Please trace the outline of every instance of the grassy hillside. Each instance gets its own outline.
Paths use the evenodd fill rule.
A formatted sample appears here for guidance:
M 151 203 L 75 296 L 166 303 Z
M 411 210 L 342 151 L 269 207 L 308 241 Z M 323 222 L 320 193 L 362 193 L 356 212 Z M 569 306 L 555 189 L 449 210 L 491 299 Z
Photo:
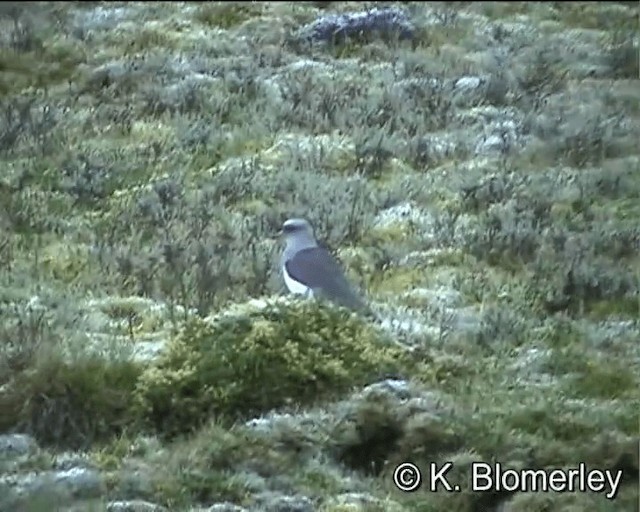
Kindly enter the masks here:
M 71 510 L 112 510 L 118 500 L 144 500 L 172 510 L 194 510 L 226 501 L 251 510 L 392 511 L 632 511 L 638 502 L 638 434 L 640 398 L 640 108 L 637 2 L 401 2 L 385 18 L 364 10 L 387 5 L 375 2 L 242 3 L 4 2 L 0 12 L 0 433 L 28 433 L 38 445 L 17 462 L 0 448 L 0 508 L 49 511 L 52 502 Z M 470 461 L 497 461 L 511 468 L 568 468 L 584 461 L 591 467 L 624 471 L 619 495 L 612 501 L 597 493 L 473 493 L 465 483 L 460 493 L 402 493 L 393 486 L 392 469 L 402 462 L 455 462 L 451 478 L 467 482 Z M 272 236 L 285 218 L 307 217 L 382 318 L 375 324 L 326 305 L 278 299 L 286 291 L 278 271 L 279 246 Z M 30 471 L 55 474 L 71 454 L 74 467 L 90 467 L 100 481 L 88 495 L 52 487 L 38 492 L 25 480 Z

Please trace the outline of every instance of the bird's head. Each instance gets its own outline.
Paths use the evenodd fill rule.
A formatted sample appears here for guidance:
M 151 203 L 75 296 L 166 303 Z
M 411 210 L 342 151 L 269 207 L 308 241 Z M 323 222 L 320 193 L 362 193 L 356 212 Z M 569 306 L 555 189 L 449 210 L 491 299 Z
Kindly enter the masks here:
M 307 220 L 299 218 L 293 218 L 285 221 L 279 233 L 279 236 L 284 238 L 287 243 L 290 243 L 294 241 L 298 244 L 311 245 L 309 244 L 315 245 L 316 244 L 312 226 Z

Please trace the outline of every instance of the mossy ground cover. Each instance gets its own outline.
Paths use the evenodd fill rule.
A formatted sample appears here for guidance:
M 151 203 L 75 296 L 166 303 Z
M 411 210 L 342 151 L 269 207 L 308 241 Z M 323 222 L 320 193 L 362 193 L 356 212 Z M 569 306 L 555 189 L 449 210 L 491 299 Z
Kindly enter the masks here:
M 128 467 L 143 465 L 154 478 L 136 496 L 177 508 L 226 500 L 247 505 L 267 491 L 309 495 L 321 510 L 485 510 L 502 503 L 503 510 L 629 510 L 637 503 L 639 379 L 640 258 L 638 225 L 640 182 L 637 5 L 630 3 L 404 3 L 417 27 L 413 42 L 358 38 L 338 46 L 306 45 L 296 39 L 296 29 L 323 14 L 358 9 L 357 3 L 211 3 L 12 4 L 0 9 L 0 431 L 30 432 L 46 449 L 32 464 L 47 469 L 52 456 L 67 448 L 86 450 L 111 477 L 107 498 L 129 496 Z M 516 467 L 566 467 L 585 461 L 597 467 L 622 468 L 628 476 L 616 501 L 596 495 L 479 495 L 464 489 L 460 495 L 401 495 L 390 483 L 394 463 L 458 460 L 461 473 L 470 460 L 497 460 Z M 307 216 L 386 318 L 386 331 L 326 306 L 298 303 L 224 317 L 233 305 L 283 292 L 273 234 L 288 216 Z M 389 376 L 408 379 L 423 399 L 408 403 L 385 394 L 356 398 L 362 387 Z M 265 431 L 245 426 L 246 419 L 273 411 L 283 416 Z M 160 340 L 162 348 L 150 361 L 130 357 L 141 345 Z M 335 496 L 367 492 L 371 500 L 352 507 Z M 440 405 L 421 410 L 431 393 Z

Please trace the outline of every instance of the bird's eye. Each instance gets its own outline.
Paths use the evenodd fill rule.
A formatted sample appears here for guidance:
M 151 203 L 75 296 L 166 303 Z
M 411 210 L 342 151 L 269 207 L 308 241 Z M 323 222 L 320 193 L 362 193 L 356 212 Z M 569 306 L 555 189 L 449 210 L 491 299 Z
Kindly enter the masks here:
M 301 230 L 302 226 L 300 224 L 292 223 L 291 224 L 287 224 L 283 226 L 283 231 L 289 232 L 293 232 Z

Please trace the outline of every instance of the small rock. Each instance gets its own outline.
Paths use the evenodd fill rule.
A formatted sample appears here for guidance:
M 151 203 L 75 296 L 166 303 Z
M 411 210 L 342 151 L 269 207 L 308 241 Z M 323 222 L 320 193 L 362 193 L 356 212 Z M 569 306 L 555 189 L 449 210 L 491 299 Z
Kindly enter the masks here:
M 464 76 L 455 81 L 454 87 L 455 90 L 465 91 L 469 91 L 474 90 L 480 87 L 483 82 L 481 78 L 476 76 Z
M 165 512 L 167 509 L 159 505 L 141 500 L 131 500 L 129 501 L 114 501 L 109 503 L 106 508 L 107 512 Z
M 99 496 L 102 492 L 103 484 L 102 478 L 97 471 L 83 468 L 76 467 L 65 471 L 54 472 L 53 479 L 57 486 L 65 487 L 69 491 L 72 496 L 85 499 Z
M 314 512 L 315 508 L 313 502 L 308 498 L 304 496 L 284 496 L 269 492 L 258 495 L 256 506 L 252 507 L 252 510 L 264 512 Z
M 400 399 L 405 399 L 410 397 L 411 395 L 408 382 L 404 380 L 396 379 L 386 379 L 386 380 L 369 385 L 364 388 L 362 392 L 364 394 L 368 394 L 374 392 L 383 392 L 392 394 Z
M 205 512 L 246 512 L 247 509 L 230 503 L 224 502 L 226 503 L 221 503 L 215 504 L 208 508 Z
M 53 469 L 60 471 L 67 471 L 75 468 L 90 469 L 95 469 L 95 465 L 86 455 L 70 452 L 65 452 L 60 454 L 56 455 L 54 464 L 53 465 Z
M 397 224 L 402 224 L 411 223 L 419 225 L 430 224 L 432 219 L 428 212 L 422 210 L 411 202 L 406 202 L 392 206 L 379 212 L 374 221 L 375 228 L 384 229 Z
M 277 413 L 267 417 L 254 418 L 245 422 L 245 426 L 258 430 L 266 431 L 270 431 L 273 425 L 274 421 L 280 420 L 284 418 L 293 419 L 293 416 L 287 413 L 283 414 L 277 414 Z
M 332 504 L 344 507 L 348 507 L 348 510 L 353 510 L 353 512 L 357 512 L 363 510 L 368 510 L 372 508 L 378 509 L 382 506 L 381 501 L 377 498 L 365 493 L 350 492 L 342 494 L 331 500 Z
M 9 434 L 5 435 L 0 435 L 0 457 L 5 458 L 22 456 L 34 452 L 38 447 L 36 441 L 31 436 L 24 434 Z
M 496 134 L 492 134 L 485 139 L 480 142 L 476 147 L 476 154 L 480 155 L 485 154 L 497 152 L 502 152 L 506 150 L 508 146 L 508 142 L 505 138 L 501 136 Z

